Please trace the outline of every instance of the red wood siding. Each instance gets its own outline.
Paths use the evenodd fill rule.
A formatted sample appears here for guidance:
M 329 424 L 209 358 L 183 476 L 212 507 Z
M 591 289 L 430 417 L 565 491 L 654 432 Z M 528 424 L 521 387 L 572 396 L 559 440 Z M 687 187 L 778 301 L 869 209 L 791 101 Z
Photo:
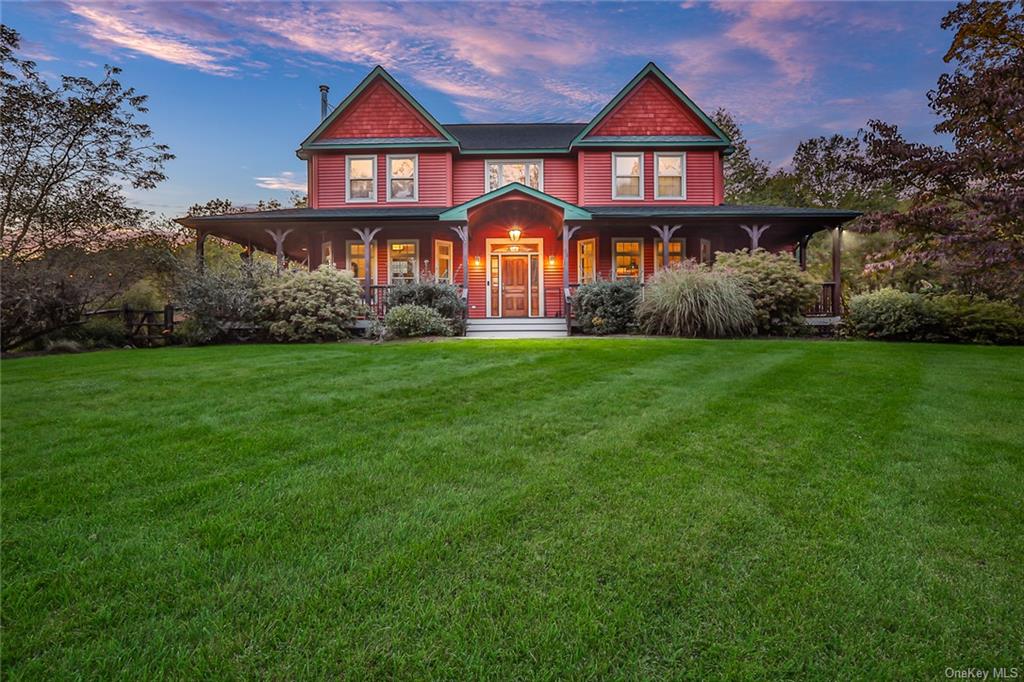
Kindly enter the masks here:
M 575 204 L 578 199 L 577 170 L 577 163 L 575 157 L 546 157 L 544 161 L 544 175 L 543 184 L 545 193 L 567 202 Z
M 486 239 L 507 239 L 507 230 L 497 227 L 476 229 L 471 235 L 470 240 L 468 313 L 470 318 L 486 318 L 488 268 L 486 253 Z M 561 300 L 562 274 L 561 263 L 562 247 L 553 230 L 545 229 L 530 232 L 526 237 L 543 239 L 540 267 L 543 273 L 544 293 L 544 316 L 549 317 L 556 316 L 561 310 Z M 461 249 L 461 243 L 456 240 L 456 250 Z M 479 265 L 475 262 L 479 256 Z
M 658 80 L 652 77 L 647 77 L 630 92 L 591 132 L 587 137 L 602 136 L 651 135 L 707 135 L 711 132 L 701 120 Z
M 367 87 L 324 131 L 318 139 L 396 137 L 442 137 L 434 127 L 386 82 L 379 80 Z
M 701 205 L 714 205 L 716 201 L 715 188 L 716 164 L 716 151 L 686 151 L 686 178 L 687 200 L 654 200 L 655 167 L 654 162 L 654 152 L 644 152 L 644 200 L 612 200 L 612 151 L 587 151 L 583 157 L 584 189 L 583 205 L 660 205 L 664 204 Z
M 455 158 L 453 164 L 452 205 L 459 205 L 475 198 L 484 193 L 485 186 L 484 177 L 484 159 L 478 158 Z
M 406 152 L 389 152 L 361 152 L 355 155 L 377 154 L 377 196 L 375 202 L 363 202 L 345 203 L 345 184 L 346 154 L 321 152 L 314 155 L 314 162 L 316 208 L 335 208 L 347 206 L 450 206 L 450 152 L 418 152 L 418 201 L 387 202 L 387 155 Z

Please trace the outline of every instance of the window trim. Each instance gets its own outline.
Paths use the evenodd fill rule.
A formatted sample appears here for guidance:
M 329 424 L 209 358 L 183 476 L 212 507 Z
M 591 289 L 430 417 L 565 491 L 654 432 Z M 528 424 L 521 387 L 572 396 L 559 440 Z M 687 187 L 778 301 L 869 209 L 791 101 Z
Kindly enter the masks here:
M 345 189 L 346 203 L 376 203 L 377 199 L 377 193 L 378 157 L 374 154 L 369 155 L 363 154 L 361 155 L 346 155 L 345 160 Z M 370 198 L 353 198 L 351 195 L 351 167 L 350 162 L 354 160 L 371 160 L 373 173 L 371 180 L 371 185 L 372 189 Z
M 644 252 L 645 246 L 645 238 L 641 237 L 621 237 L 611 239 L 611 270 L 610 274 L 612 280 L 618 280 L 616 263 L 617 251 L 616 247 L 618 243 L 627 242 L 639 242 L 640 247 L 639 252 L 639 268 L 636 283 L 643 283 L 645 274 Z
M 450 273 L 450 279 L 445 283 L 454 284 L 455 272 L 455 259 L 454 242 L 451 240 L 435 239 L 433 243 L 434 269 L 434 276 L 436 281 L 441 282 L 439 271 L 439 265 L 440 259 L 438 255 L 438 246 L 441 244 L 447 244 L 449 248 L 449 254 L 448 254 Z
M 378 248 L 376 239 L 371 242 L 371 252 L 369 257 L 371 262 L 370 272 L 372 285 L 376 286 L 378 283 L 378 258 L 376 256 Z M 350 246 L 354 244 L 359 245 L 365 245 L 362 240 L 354 239 L 345 241 L 345 254 L 344 267 L 350 272 L 352 272 L 350 261 L 351 257 Z M 362 284 L 363 278 L 359 276 L 358 281 Z
M 659 253 L 662 253 L 663 244 L 660 239 L 654 239 L 653 268 L 655 274 L 660 271 L 658 260 Z M 685 262 L 687 257 L 686 252 L 687 241 L 685 237 L 683 238 L 675 238 L 669 239 L 670 243 L 681 243 L 681 249 L 680 253 L 682 262 Z
M 613 200 L 620 200 L 643 201 L 645 197 L 644 176 L 645 152 L 613 152 L 611 166 L 611 188 Z M 640 161 L 639 166 L 639 194 L 636 196 L 619 196 L 617 189 L 617 181 L 618 177 L 616 168 L 617 164 L 617 159 L 621 157 L 639 157 Z M 620 176 L 623 177 L 633 177 L 631 176 Z
M 700 244 L 701 252 L 698 253 L 698 258 L 701 263 L 705 263 L 710 264 L 713 259 L 713 254 L 712 247 L 710 239 L 700 238 Z M 706 243 L 707 247 L 707 251 L 708 257 L 706 261 L 702 258 L 703 254 L 702 255 L 703 248 Z
M 493 188 L 489 186 L 489 166 L 492 164 L 533 163 L 537 163 L 539 168 L 539 187 L 534 189 L 544 192 L 544 158 L 510 158 L 502 159 L 498 159 L 485 159 L 483 171 L 483 181 L 485 194 L 505 186 L 495 187 Z M 499 172 L 499 179 L 501 175 Z
M 685 201 L 687 198 L 687 156 L 686 152 L 655 152 L 654 157 L 654 200 L 666 200 Z M 659 180 L 661 176 L 659 170 L 659 159 L 663 157 L 679 157 L 681 161 L 681 195 L 671 196 L 662 196 L 660 193 L 660 187 Z M 667 177 L 677 177 L 675 176 L 664 176 Z
M 321 239 L 321 244 L 320 265 L 330 264 L 332 268 L 336 268 L 336 264 L 333 249 L 333 239 L 331 238 Z
M 407 153 L 403 154 L 386 154 L 386 171 L 387 183 L 386 187 L 387 195 L 387 202 L 404 203 L 418 202 L 418 187 L 419 169 L 418 162 L 419 154 L 415 153 Z M 393 159 L 406 159 L 410 157 L 413 161 L 413 194 L 412 198 L 405 199 L 401 198 L 394 198 L 392 195 L 392 167 L 391 163 Z
M 387 240 L 387 281 L 389 286 L 393 285 L 392 276 L 392 250 L 391 248 L 393 244 L 416 244 L 415 265 L 413 272 L 413 282 L 417 284 L 420 280 L 420 239 L 407 239 L 391 239 Z
M 598 241 L 596 237 L 581 239 L 577 240 L 577 284 L 584 284 L 582 265 L 582 251 L 584 243 L 594 243 L 593 256 L 594 260 L 593 267 L 593 278 L 590 282 L 597 281 L 598 277 Z

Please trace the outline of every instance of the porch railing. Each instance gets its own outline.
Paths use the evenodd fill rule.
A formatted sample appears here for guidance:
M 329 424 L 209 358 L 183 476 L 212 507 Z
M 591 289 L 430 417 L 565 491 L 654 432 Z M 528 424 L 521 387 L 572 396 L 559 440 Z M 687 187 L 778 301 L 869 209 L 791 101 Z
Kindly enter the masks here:
M 806 317 L 834 317 L 840 315 L 842 311 L 834 310 L 833 301 L 833 293 L 835 286 L 835 282 L 823 282 L 819 292 L 818 300 L 809 308 L 805 312 Z

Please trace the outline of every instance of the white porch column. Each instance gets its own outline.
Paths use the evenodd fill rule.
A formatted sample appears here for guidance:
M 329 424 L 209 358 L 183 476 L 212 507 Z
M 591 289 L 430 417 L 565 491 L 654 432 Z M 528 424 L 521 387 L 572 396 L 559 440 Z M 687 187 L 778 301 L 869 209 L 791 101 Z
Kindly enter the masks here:
M 770 223 L 765 225 L 751 225 L 753 226 L 742 225 L 738 226 L 749 235 L 751 242 L 751 251 L 757 250 L 759 243 L 759 239 L 764 232 L 771 227 Z
M 664 225 L 660 226 L 654 225 L 649 226 L 658 234 L 662 241 L 663 257 L 663 265 L 667 268 L 670 262 L 670 241 L 672 237 L 683 225 L 676 225 L 672 226 Z M 685 252 L 682 257 L 685 261 Z
M 355 233 L 359 236 L 364 245 L 364 284 L 366 301 L 368 305 L 372 305 L 372 272 L 373 268 L 372 255 L 372 243 L 375 236 L 380 232 L 382 228 L 352 228 Z
M 284 230 L 280 229 L 274 230 L 266 229 L 265 232 L 270 235 L 275 244 L 275 251 L 277 262 L 277 271 L 279 272 L 283 269 L 285 262 L 285 254 L 283 246 L 286 238 L 290 233 L 294 231 L 293 229 Z

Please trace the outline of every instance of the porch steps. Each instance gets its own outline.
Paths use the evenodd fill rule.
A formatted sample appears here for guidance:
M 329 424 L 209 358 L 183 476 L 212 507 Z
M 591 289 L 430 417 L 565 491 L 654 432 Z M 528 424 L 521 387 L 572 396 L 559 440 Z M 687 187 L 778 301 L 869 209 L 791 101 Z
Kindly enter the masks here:
M 565 318 L 490 318 L 486 319 L 468 319 L 466 336 L 472 338 L 506 338 L 510 339 L 519 338 L 558 338 L 567 336 Z

